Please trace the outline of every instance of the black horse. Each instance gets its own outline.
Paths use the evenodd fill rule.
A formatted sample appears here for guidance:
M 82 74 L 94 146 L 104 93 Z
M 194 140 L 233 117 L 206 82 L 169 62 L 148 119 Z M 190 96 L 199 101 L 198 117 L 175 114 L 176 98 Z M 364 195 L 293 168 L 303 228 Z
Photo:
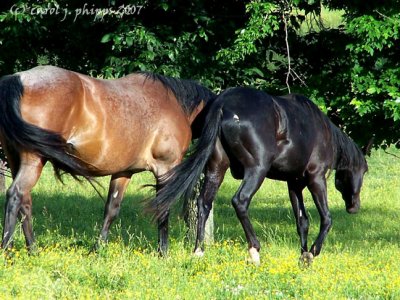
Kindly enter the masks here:
M 198 202 L 198 230 L 195 249 L 195 253 L 203 254 L 204 225 L 209 214 L 216 193 L 229 165 L 234 178 L 243 180 L 232 200 L 236 213 L 243 227 L 248 242 L 251 259 L 255 264 L 259 264 L 259 256 L 260 244 L 248 217 L 248 207 L 253 196 L 260 187 L 265 177 L 287 182 L 290 200 L 292 205 L 301 242 L 301 260 L 307 264 L 320 253 L 323 242 L 332 224 L 331 217 L 328 207 L 326 177 L 328 170 L 336 169 L 335 186 L 342 194 L 348 213 L 356 213 L 360 206 L 360 191 L 364 175 L 368 168 L 364 155 L 371 146 L 372 142 L 362 152 L 351 139 L 347 136 L 324 115 L 313 102 L 303 96 L 295 95 L 275 97 L 254 89 L 238 87 L 229 89 L 222 93 L 211 106 L 207 113 L 206 125 L 193 153 L 182 163 L 166 173 L 160 182 L 161 186 L 156 198 L 150 204 L 150 208 L 159 219 L 166 216 L 173 200 L 182 197 L 189 198 L 201 172 L 205 169 L 206 176 Z M 309 189 L 320 216 L 320 229 L 318 237 L 309 250 L 307 240 L 309 223 L 303 201 L 302 192 L 305 187 Z

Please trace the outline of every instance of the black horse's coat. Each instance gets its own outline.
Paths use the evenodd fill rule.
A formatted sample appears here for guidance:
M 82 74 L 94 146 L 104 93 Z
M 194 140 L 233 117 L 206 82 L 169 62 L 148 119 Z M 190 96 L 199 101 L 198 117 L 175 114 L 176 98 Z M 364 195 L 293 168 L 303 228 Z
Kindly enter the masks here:
M 242 183 L 233 198 L 232 203 L 245 232 L 250 248 L 261 249 L 250 221 L 247 212 L 251 199 L 266 177 L 279 180 L 287 181 L 289 194 L 296 220 L 298 232 L 300 236 L 302 254 L 319 255 L 322 244 L 331 226 L 331 219 L 327 204 L 326 174 L 331 169 L 336 170 L 335 182 L 337 189 L 341 192 L 349 213 L 356 213 L 360 205 L 360 191 L 364 174 L 368 168 L 363 152 L 338 128 L 320 111 L 316 105 L 304 96 L 294 95 L 275 97 L 251 88 L 231 88 L 220 95 L 211 106 L 207 113 L 206 125 L 193 153 L 187 159 L 164 176 L 157 196 L 150 205 L 158 218 L 167 214 L 172 200 L 182 196 L 189 197 L 204 168 L 206 176 L 198 202 L 199 213 L 198 232 L 196 248 L 201 247 L 204 236 L 204 225 L 210 211 L 214 197 L 229 165 L 235 179 L 242 179 Z M 306 186 L 310 191 L 321 218 L 320 233 L 309 251 L 307 244 L 308 220 L 303 201 L 302 191 Z

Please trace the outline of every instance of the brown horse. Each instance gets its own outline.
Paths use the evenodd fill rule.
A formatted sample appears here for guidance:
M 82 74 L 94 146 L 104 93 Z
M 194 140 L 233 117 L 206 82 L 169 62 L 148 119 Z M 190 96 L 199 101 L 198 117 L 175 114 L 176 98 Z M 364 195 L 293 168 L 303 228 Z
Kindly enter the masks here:
M 211 91 L 191 81 L 181 80 L 148 73 L 137 73 L 115 80 L 101 80 L 56 67 L 44 66 L 0 78 L 0 141 L 5 150 L 13 176 L 13 182 L 7 192 L 2 247 L 6 248 L 11 245 L 18 215 L 20 215 L 28 249 L 34 242 L 31 220 L 32 208 L 31 191 L 39 178 L 46 161 L 52 162 L 58 178 L 64 172 L 89 179 L 96 176 L 112 175 L 104 215 L 104 224 L 99 238 L 106 240 L 111 223 L 117 216 L 124 193 L 133 174 L 146 170 L 150 171 L 158 178 L 180 162 L 191 140 L 191 124 L 206 103 L 216 97 Z M 168 220 L 158 222 L 159 236 L 159 252 L 167 251 Z

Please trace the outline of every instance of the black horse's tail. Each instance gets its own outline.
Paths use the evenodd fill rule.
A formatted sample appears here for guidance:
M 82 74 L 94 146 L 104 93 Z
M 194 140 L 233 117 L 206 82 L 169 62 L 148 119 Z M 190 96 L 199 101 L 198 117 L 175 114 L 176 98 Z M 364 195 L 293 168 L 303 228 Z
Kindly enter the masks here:
M 87 163 L 83 162 L 72 155 L 68 153 L 68 145 L 66 141 L 60 134 L 40 128 L 26 122 L 22 118 L 20 108 L 20 100 L 24 92 L 24 88 L 19 75 L 10 75 L 0 78 L 0 133 L 5 140 L 5 143 L 17 151 L 29 151 L 37 153 L 52 163 L 56 173 L 57 178 L 61 179 L 61 171 L 71 174 L 75 178 L 82 176 L 88 179 L 95 168 Z
M 217 99 L 210 107 L 206 117 L 204 126 L 200 137 L 195 145 L 194 150 L 183 162 L 172 169 L 161 177 L 157 184 L 157 195 L 147 206 L 148 211 L 152 213 L 156 219 L 162 220 L 167 216 L 169 209 L 174 202 L 180 198 L 187 200 L 190 198 L 205 166 L 214 149 L 217 138 L 219 136 L 222 117 L 222 112 L 223 102 Z

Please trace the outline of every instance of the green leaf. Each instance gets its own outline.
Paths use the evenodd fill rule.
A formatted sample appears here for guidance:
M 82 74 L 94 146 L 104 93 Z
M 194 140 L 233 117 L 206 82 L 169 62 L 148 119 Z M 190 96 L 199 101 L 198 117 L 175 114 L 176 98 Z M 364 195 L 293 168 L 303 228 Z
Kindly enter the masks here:
M 167 11 L 169 7 L 168 3 L 161 3 L 160 6 L 164 11 Z
M 377 91 L 376 87 L 371 87 L 367 89 L 367 93 L 372 94 L 376 93 Z
M 169 52 L 168 55 L 168 56 L 171 61 L 175 61 L 175 57 L 173 52 Z
M 256 74 L 260 76 L 260 77 L 264 77 L 264 73 L 258 68 L 255 67 L 248 69 L 248 73 L 251 74 Z
M 107 34 L 103 36 L 101 40 L 101 43 L 105 43 L 109 42 L 112 38 L 112 34 Z
M 133 37 L 129 36 L 126 38 L 126 42 L 127 46 L 131 47 L 132 46 L 134 41 Z

